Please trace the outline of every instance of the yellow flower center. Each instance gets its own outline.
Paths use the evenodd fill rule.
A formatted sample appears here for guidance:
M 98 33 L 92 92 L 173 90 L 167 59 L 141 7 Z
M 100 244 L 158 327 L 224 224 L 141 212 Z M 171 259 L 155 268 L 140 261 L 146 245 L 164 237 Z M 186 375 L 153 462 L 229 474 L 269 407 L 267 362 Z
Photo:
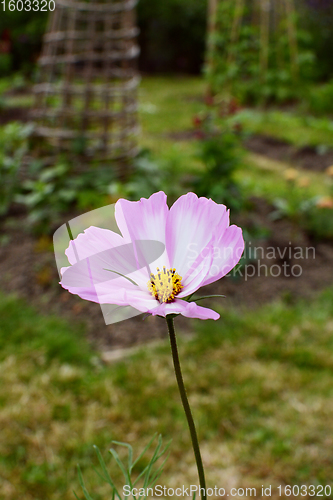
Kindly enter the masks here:
M 182 277 L 177 273 L 175 269 L 166 269 L 164 266 L 162 272 L 158 267 L 156 274 L 151 273 L 150 281 L 148 281 L 147 285 L 149 290 L 154 297 L 161 303 L 168 303 L 173 301 L 176 295 L 180 292 L 183 287 L 181 283 Z

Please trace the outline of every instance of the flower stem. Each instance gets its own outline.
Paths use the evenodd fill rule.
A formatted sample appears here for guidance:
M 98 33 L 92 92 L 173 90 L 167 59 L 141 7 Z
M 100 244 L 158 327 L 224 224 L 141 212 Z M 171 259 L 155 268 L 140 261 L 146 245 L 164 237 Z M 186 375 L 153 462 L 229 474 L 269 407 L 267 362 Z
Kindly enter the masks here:
M 203 500 L 206 500 L 206 487 L 205 478 L 201 455 L 196 430 L 195 425 L 186 393 L 186 391 L 182 375 L 177 345 L 173 319 L 172 315 L 167 315 L 166 318 L 169 334 L 170 341 L 173 360 L 176 377 L 181 398 L 188 424 L 198 471 L 200 486 L 202 495 L 201 496 Z

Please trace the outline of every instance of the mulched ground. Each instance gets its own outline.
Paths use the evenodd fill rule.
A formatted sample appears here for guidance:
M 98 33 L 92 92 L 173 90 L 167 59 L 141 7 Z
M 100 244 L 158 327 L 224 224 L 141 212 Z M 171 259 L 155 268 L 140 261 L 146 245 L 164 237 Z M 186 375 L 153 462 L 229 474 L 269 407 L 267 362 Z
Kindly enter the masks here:
M 232 222 L 251 231 L 265 228 L 268 235 L 248 242 L 248 248 L 261 247 L 258 261 L 249 261 L 247 271 L 252 277 L 246 276 L 244 267 L 236 276 L 226 277 L 216 283 L 203 288 L 199 294 L 224 294 L 223 305 L 236 307 L 240 312 L 245 308 L 255 308 L 273 300 L 281 298 L 288 303 L 300 297 L 312 298 L 318 291 L 332 284 L 333 242 L 312 243 L 306 235 L 288 221 L 273 221 L 268 217 L 273 208 L 261 199 L 253 199 L 251 207 L 245 213 L 234 216 Z M 143 321 L 142 315 L 114 325 L 105 326 L 99 305 L 85 301 L 61 288 L 55 264 L 51 241 L 44 238 L 38 240 L 25 231 L 26 223 L 23 215 L 16 215 L 1 223 L 0 270 L 1 281 L 0 288 L 6 292 L 13 292 L 23 297 L 40 311 L 46 314 L 53 313 L 66 318 L 75 323 L 83 320 L 87 325 L 89 339 L 101 350 L 126 347 L 150 340 L 166 336 L 165 322 L 158 318 L 149 317 Z M 191 322 L 184 318 L 177 318 L 178 329 L 189 332 L 191 328 Z M 298 258 L 301 247 L 304 255 L 307 247 L 314 247 L 309 252 L 309 258 Z M 213 307 L 212 299 L 201 302 L 208 307 Z M 291 271 L 295 264 L 294 274 L 302 274 L 298 277 L 293 277 Z M 265 276 L 264 264 L 269 275 Z

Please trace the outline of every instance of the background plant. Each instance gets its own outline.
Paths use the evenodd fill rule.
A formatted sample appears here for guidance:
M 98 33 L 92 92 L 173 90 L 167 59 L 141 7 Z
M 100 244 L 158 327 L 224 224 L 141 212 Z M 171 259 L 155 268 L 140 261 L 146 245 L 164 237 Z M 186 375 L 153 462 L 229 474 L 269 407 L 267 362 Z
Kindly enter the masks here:
M 269 16 L 270 10 L 258 12 L 254 2 L 233 2 L 227 0 L 218 4 L 217 19 L 217 27 L 214 34 L 212 58 L 211 63 L 207 69 L 208 80 L 214 93 L 229 92 L 243 102 L 251 103 L 266 102 L 282 102 L 300 97 L 299 92 L 304 88 L 304 82 L 312 81 L 314 77 L 314 69 L 315 57 L 311 47 L 311 34 L 303 29 L 296 28 L 296 11 L 291 11 L 281 18 L 278 25 L 272 30 L 272 23 Z
M 103 167 L 91 167 L 89 171 L 79 173 L 74 171 L 74 166 L 65 158 L 60 158 L 55 165 L 46 167 L 42 161 L 35 161 L 30 164 L 30 179 L 25 180 L 22 184 L 20 192 L 15 198 L 16 202 L 23 204 L 28 212 L 28 221 L 35 232 L 42 233 L 50 233 L 59 225 L 62 215 L 71 211 L 95 209 L 108 203 L 108 195 L 107 190 L 108 184 L 115 178 L 114 169 Z
M 205 114 L 194 118 L 198 140 L 197 143 L 197 157 L 203 164 L 203 168 L 202 172 L 196 174 L 193 181 L 193 187 L 198 196 L 204 196 L 210 198 L 219 203 L 222 203 L 234 210 L 239 210 L 242 206 L 243 202 L 241 192 L 235 178 L 235 172 L 240 167 L 242 158 L 242 152 L 240 139 L 240 135 L 235 132 L 237 125 L 229 116 L 225 117 L 224 112 L 225 106 L 223 105 L 217 110 L 211 109 Z M 223 119 L 217 115 L 222 113 Z
M 16 194 L 19 190 L 20 182 L 19 173 L 24 156 L 28 149 L 28 138 L 32 130 L 31 126 L 13 122 L 5 126 L 0 128 L 0 217 L 7 214 Z
M 157 440 L 157 444 L 151 455 L 150 460 L 144 456 L 151 446 L 156 437 L 156 434 L 148 443 L 137 458 L 133 461 L 133 448 L 129 444 L 116 441 L 112 441 L 113 444 L 127 449 L 127 457 L 126 464 L 121 458 L 113 446 L 109 451 L 123 475 L 125 481 L 123 485 L 129 487 L 131 491 L 135 488 L 139 489 L 142 488 L 146 490 L 153 487 L 163 471 L 164 466 L 168 456 L 162 461 L 159 459 L 168 451 L 171 441 L 163 448 L 161 434 Z M 129 497 L 120 492 L 110 475 L 102 455 L 98 447 L 94 446 L 102 473 L 96 471 L 98 475 L 110 488 L 111 499 L 120 499 Z M 86 500 L 93 500 L 84 483 L 80 467 L 78 465 L 79 481 Z M 133 500 L 144 500 L 148 495 L 140 495 L 136 496 L 132 494 Z M 143 457 L 147 463 L 145 466 L 141 466 Z M 76 498 L 79 500 L 79 497 L 74 493 Z

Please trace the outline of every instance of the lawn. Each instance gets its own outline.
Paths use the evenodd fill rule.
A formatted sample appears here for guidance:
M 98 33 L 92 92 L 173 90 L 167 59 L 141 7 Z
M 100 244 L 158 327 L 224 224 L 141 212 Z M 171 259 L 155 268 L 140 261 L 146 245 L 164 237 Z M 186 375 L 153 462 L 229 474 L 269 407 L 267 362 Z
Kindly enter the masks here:
M 97 462 L 92 445 L 97 444 L 105 457 L 113 439 L 131 442 L 137 455 L 154 433 L 161 433 L 166 441 L 172 439 L 170 455 L 159 483 L 170 487 L 196 483 L 197 479 L 184 416 L 180 404 L 167 339 L 110 365 L 104 365 L 84 340 L 84 328 L 67 324 L 59 319 L 41 316 L 18 299 L 2 296 L 0 306 L 1 322 L 1 401 L 0 410 L 1 432 L 0 489 L 1 499 L 72 499 L 72 488 L 79 494 L 76 464 L 80 463 L 87 486 L 95 499 L 109 498 L 106 488 L 98 488 L 98 479 L 91 466 Z M 180 351 L 186 384 L 198 428 L 207 475 L 208 486 L 260 488 L 262 484 L 275 488 L 280 484 L 330 484 L 333 471 L 332 449 L 333 292 L 331 288 L 310 304 L 302 303 L 290 306 L 280 302 L 264 307 L 259 311 L 238 313 L 218 307 L 222 318 L 216 322 L 192 322 L 193 336 L 189 339 L 179 334 Z M 121 485 L 119 473 L 111 463 L 110 470 Z

